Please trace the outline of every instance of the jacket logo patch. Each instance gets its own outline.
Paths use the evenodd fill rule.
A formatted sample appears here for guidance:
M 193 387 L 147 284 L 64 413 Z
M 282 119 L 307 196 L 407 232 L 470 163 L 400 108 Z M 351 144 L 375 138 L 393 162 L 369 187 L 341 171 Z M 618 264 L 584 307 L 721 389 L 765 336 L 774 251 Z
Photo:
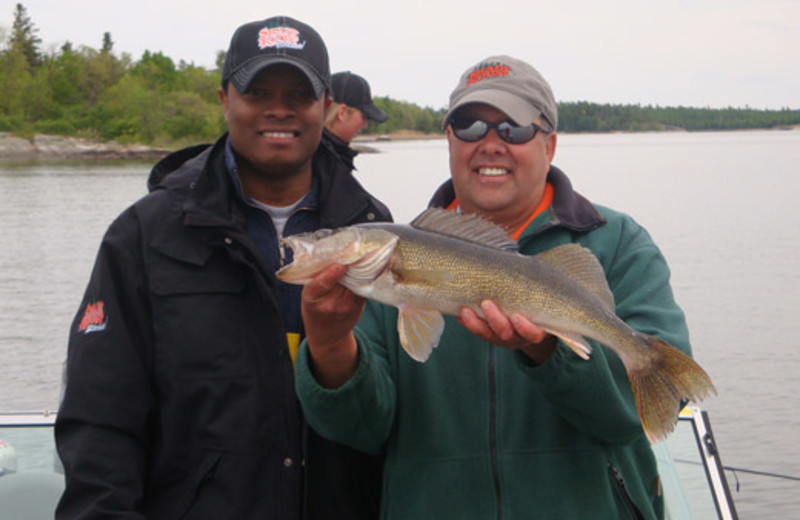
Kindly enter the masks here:
M 88 304 L 87 305 L 77 331 L 86 334 L 105 330 L 108 320 L 104 310 L 104 301 L 95 301 Z

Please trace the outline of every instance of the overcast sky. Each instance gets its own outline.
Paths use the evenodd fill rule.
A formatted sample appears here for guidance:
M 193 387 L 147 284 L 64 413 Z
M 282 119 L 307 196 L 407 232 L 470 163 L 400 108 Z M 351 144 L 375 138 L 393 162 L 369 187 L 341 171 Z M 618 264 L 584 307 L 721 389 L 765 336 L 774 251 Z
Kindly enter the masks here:
M 104 32 L 110 32 L 116 54 L 127 52 L 137 61 L 144 50 L 160 51 L 173 60 L 213 68 L 217 51 L 226 49 L 234 29 L 242 23 L 284 13 L 314 26 L 327 43 L 333 71 L 351 70 L 369 79 L 374 94 L 436 108 L 445 107 L 450 93 L 462 72 L 486 56 L 505 53 L 532 63 L 550 82 L 558 101 L 587 101 L 601 103 L 707 107 L 800 108 L 800 0 L 562 0 L 538 1 L 396 0 L 386 5 L 378 1 L 330 0 L 297 0 L 290 2 L 183 0 L 30 0 L 22 1 L 46 49 L 56 49 L 67 40 L 100 49 Z M 5 35 L 12 24 L 16 0 L 0 2 L 0 28 Z

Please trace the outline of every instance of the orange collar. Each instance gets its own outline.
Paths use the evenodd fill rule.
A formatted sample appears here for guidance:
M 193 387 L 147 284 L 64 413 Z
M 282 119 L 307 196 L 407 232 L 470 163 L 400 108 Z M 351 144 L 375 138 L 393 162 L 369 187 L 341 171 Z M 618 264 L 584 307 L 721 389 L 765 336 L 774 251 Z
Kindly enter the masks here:
M 509 235 L 516 241 L 522 233 L 532 221 L 549 207 L 553 201 L 554 193 L 554 189 L 551 183 L 547 182 L 544 191 L 542 199 L 527 220 L 514 232 Z M 447 207 L 447 209 L 457 209 L 459 205 L 457 199 L 454 199 Z

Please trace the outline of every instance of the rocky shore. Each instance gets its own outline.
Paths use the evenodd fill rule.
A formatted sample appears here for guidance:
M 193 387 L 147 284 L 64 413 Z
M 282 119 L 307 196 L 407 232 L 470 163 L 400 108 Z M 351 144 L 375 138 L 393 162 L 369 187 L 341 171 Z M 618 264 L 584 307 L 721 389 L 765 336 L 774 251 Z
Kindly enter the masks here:
M 47 135 L 37 135 L 30 139 L 17 137 L 7 132 L 0 132 L 0 161 L 60 160 L 106 160 L 119 159 L 152 161 L 160 158 L 167 154 L 170 150 L 139 145 L 124 145 L 113 141 L 109 142 L 101 142 L 81 138 Z
M 18 137 L 8 132 L 0 132 L 0 162 L 63 160 L 131 160 L 156 161 L 173 150 L 164 148 L 152 147 L 138 144 L 126 145 L 114 141 L 104 142 L 81 138 L 38 134 L 31 139 Z M 362 153 L 373 153 L 377 151 L 370 143 L 379 141 L 432 139 L 443 139 L 442 134 L 427 134 L 418 132 L 402 131 L 390 134 L 376 135 L 360 135 L 353 141 L 352 147 Z

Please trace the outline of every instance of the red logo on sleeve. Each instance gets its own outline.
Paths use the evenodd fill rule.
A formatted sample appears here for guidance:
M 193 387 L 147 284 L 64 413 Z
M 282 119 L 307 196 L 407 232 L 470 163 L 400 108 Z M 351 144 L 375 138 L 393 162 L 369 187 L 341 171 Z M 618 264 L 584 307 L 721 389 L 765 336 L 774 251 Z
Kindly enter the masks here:
M 77 331 L 87 334 L 93 332 L 101 331 L 106 328 L 108 320 L 104 310 L 104 301 L 95 301 L 88 304 L 87 305 Z

